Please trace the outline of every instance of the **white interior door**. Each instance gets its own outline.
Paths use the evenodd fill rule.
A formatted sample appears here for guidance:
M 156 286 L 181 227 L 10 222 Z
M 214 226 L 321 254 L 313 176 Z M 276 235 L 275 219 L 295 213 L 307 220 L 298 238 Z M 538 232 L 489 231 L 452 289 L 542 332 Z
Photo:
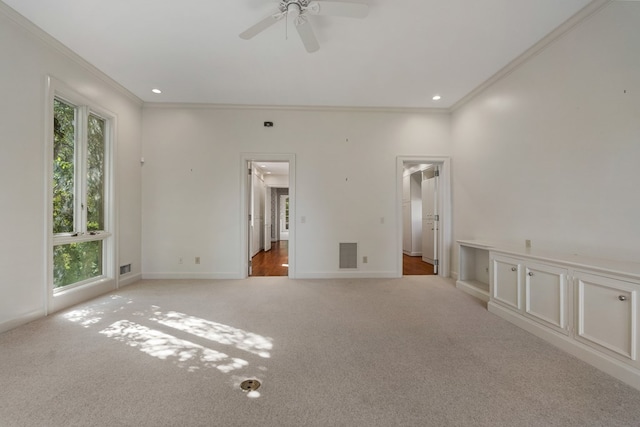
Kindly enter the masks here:
M 247 222 L 247 251 L 246 255 L 248 258 L 248 276 L 252 276 L 252 253 L 253 231 L 252 221 L 253 203 L 253 192 L 252 163 L 248 162 L 247 168 L 246 193 L 247 196 L 246 201 L 248 209 Z
M 280 240 L 289 240 L 289 195 L 280 195 L 279 202 L 279 208 Z
M 264 228 L 264 251 L 269 251 L 271 248 L 271 229 L 272 225 L 271 218 L 271 187 L 267 186 L 266 185 L 265 190 Z
M 423 206 L 422 213 L 422 219 L 423 223 L 422 230 L 422 260 L 427 263 L 434 264 L 435 255 L 434 248 L 434 236 L 435 232 L 434 221 L 434 183 L 433 178 L 429 178 L 422 181 L 422 202 Z
M 438 258 L 439 246 L 438 232 L 439 228 L 438 199 L 438 191 L 439 169 L 437 165 L 434 165 L 433 176 L 426 179 L 422 182 L 423 221 L 423 255 L 422 260 L 434 265 L 434 274 L 438 273 L 439 262 Z
M 438 274 L 439 270 L 439 248 L 440 242 L 439 238 L 440 220 L 440 209 L 438 201 L 439 199 L 439 186 L 440 166 L 435 164 L 435 168 L 433 182 L 433 234 L 434 274 Z

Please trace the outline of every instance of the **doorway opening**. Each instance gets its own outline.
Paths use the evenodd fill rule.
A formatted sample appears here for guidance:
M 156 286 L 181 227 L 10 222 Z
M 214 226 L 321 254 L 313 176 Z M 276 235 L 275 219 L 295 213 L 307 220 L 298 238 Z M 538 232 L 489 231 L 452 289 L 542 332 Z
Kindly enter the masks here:
M 398 159 L 399 185 L 400 230 L 399 255 L 401 259 L 398 265 L 402 275 L 440 275 L 445 277 L 449 275 L 450 227 L 449 160 L 445 158 L 427 158 L 408 157 Z
M 241 277 L 277 276 L 292 276 L 293 222 L 293 203 L 294 197 L 292 156 L 282 155 L 248 155 L 243 157 L 243 192 L 242 199 L 246 222 L 243 227 L 243 269 Z

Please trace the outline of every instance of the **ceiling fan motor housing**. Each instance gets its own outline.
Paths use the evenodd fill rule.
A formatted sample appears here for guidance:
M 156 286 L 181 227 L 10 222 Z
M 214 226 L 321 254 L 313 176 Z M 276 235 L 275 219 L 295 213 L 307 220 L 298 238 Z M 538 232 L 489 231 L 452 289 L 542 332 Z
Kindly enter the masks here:
M 284 18 L 291 18 L 307 52 L 311 53 L 317 51 L 320 47 L 307 15 L 321 15 L 340 16 L 356 18 L 364 18 L 368 12 L 368 5 L 360 1 L 330 0 L 321 1 L 313 0 L 279 0 L 278 9 L 273 13 L 269 15 L 240 34 L 241 38 L 247 40 L 252 38 Z
M 305 8 L 309 5 L 310 1 L 311 0 L 282 0 L 280 3 L 279 7 L 280 11 L 284 13 L 288 12 L 290 7 L 292 6 L 297 7 L 298 11 L 298 12 L 302 12 L 304 8 Z

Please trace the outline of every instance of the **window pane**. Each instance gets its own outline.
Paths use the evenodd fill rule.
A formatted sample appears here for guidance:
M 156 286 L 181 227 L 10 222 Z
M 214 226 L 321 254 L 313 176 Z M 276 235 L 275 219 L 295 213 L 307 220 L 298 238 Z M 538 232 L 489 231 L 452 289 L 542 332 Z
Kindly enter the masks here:
M 75 128 L 76 108 L 55 98 L 54 105 L 53 184 L 53 233 L 74 232 L 74 157 L 76 132 Z
M 103 275 L 103 240 L 93 241 L 54 246 L 54 269 L 53 273 L 54 289 L 72 284 L 91 278 Z
M 87 173 L 87 231 L 104 230 L 104 164 L 105 142 L 105 133 L 106 125 L 105 120 L 90 113 L 88 123 Z

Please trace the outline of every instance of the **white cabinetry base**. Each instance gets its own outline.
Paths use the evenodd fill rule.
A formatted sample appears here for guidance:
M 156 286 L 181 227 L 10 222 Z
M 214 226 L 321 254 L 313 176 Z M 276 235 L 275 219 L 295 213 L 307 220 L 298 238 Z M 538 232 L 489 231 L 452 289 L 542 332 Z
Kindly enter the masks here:
M 595 350 L 590 347 L 568 337 L 525 317 L 519 315 L 510 310 L 505 308 L 491 301 L 488 304 L 488 311 L 531 333 L 589 364 L 633 387 L 640 390 L 640 372 L 624 363 Z
M 456 287 L 461 290 L 483 301 L 488 302 L 490 301 L 488 285 L 478 281 L 462 281 L 458 280 L 456 283 Z

